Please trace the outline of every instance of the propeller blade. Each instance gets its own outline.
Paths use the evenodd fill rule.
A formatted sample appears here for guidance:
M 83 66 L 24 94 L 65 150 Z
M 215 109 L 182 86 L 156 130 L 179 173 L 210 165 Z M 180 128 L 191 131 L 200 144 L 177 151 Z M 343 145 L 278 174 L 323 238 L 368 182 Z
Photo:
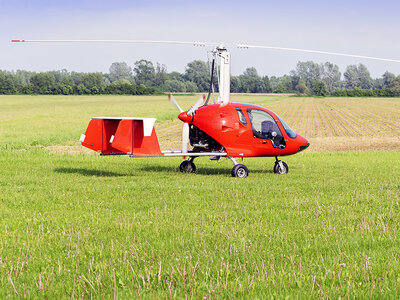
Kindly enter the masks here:
M 184 123 L 183 125 L 182 134 L 182 151 L 183 153 L 187 153 L 188 149 L 189 133 L 189 125 L 188 123 Z
M 196 109 L 200 107 L 203 103 L 205 99 L 205 95 L 203 94 L 197 101 L 193 107 Z
M 182 114 L 183 110 L 178 104 L 171 94 L 168 95 L 168 96 L 171 103 L 172 103 Z
M 193 115 L 196 110 L 202 105 L 205 100 L 205 95 L 203 95 L 196 101 L 195 105 L 190 108 L 188 112 L 188 115 Z

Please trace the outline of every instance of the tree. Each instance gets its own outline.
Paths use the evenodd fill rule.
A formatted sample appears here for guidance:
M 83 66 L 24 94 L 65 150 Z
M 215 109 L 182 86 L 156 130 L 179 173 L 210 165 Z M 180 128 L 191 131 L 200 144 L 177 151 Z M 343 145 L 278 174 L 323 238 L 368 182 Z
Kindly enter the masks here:
M 360 80 L 361 86 L 359 86 L 363 89 L 371 89 L 372 87 L 372 78 L 371 78 L 369 70 L 368 71 L 367 67 L 360 63 L 358 66 L 358 72 Z
M 105 93 L 110 94 L 128 94 L 132 95 L 136 94 L 136 86 L 130 83 L 129 80 L 125 79 L 122 79 L 118 81 L 115 81 L 109 85 L 105 87 Z
M 309 90 L 305 83 L 305 82 L 302 78 L 298 83 L 296 87 L 296 90 L 301 94 L 308 94 L 309 92 Z
M 240 81 L 241 85 L 241 91 L 245 92 L 258 93 L 264 92 L 268 89 L 265 85 L 265 81 L 259 76 L 257 71 L 254 67 L 250 67 L 245 70 L 243 74 L 239 76 Z M 268 82 L 269 84 L 269 79 Z
M 91 92 L 81 83 L 82 84 L 76 85 L 75 84 L 74 90 L 74 94 L 82 95 L 83 94 L 87 94 Z
M 194 83 L 190 81 L 187 81 L 185 82 L 186 92 L 190 93 L 194 93 L 197 92 L 197 88 L 198 89 L 195 83 Z
M 74 81 L 72 77 L 73 76 L 67 75 L 60 77 L 59 83 L 64 84 L 64 85 L 73 87 L 74 85 Z
M 73 94 L 73 88 L 72 86 L 66 85 L 62 83 L 56 83 L 53 89 L 53 93 L 55 94 L 64 95 L 68 95 Z
M 52 88 L 54 87 L 55 83 L 55 79 L 54 74 L 41 72 L 42 73 L 37 73 L 32 75 L 30 78 L 30 82 L 33 86 L 33 90 L 35 93 L 46 94 L 51 94 L 52 92 Z
M 167 80 L 173 80 L 184 81 L 184 75 L 178 72 L 174 71 L 175 72 L 168 73 L 167 76 Z
M 82 74 L 81 79 L 82 83 L 86 89 L 88 93 L 93 94 L 99 94 L 103 93 L 105 87 L 104 80 L 102 74 L 103 73 L 85 73 L 87 74 Z
M 291 76 L 285 75 L 276 79 L 277 83 L 273 89 L 273 92 L 278 93 L 289 93 L 294 91 L 293 86 L 293 79 Z
M 73 80 L 75 85 L 80 85 L 82 82 L 81 78 L 83 73 L 76 72 L 72 71 L 70 74 L 70 75 Z
M 166 81 L 168 77 L 167 74 L 167 69 L 165 65 L 163 63 L 162 65 L 158 63 L 157 62 L 155 73 L 154 84 L 155 86 L 159 86 L 163 85 Z
M 32 84 L 23 84 L 19 86 L 18 91 L 19 93 L 26 94 L 32 94 L 34 92 L 34 88 Z
M 341 72 L 340 74 L 339 68 L 338 66 L 333 64 L 329 62 L 325 62 L 322 66 L 322 80 L 326 85 L 327 88 L 329 92 L 331 92 L 339 88 L 340 86 Z
M 17 89 L 17 80 L 15 76 L 13 74 L 0 71 L 0 94 L 12 94 L 16 93 Z
M 270 93 L 271 91 L 271 84 L 268 76 L 264 76 L 263 78 L 262 76 L 263 86 L 264 90 L 261 92 Z
M 132 68 L 125 62 L 116 62 L 112 63 L 109 69 L 109 76 L 110 82 L 113 82 L 125 79 L 126 80 L 131 80 L 132 74 Z
M 392 80 L 391 84 L 390 89 L 395 96 L 400 96 L 400 75 L 398 76 L 394 79 Z
M 372 88 L 375 89 L 383 89 L 384 84 L 384 80 L 381 76 L 381 78 L 376 78 L 372 80 Z
M 317 96 L 327 96 L 329 94 L 328 91 L 327 87 L 324 81 L 320 80 L 316 80 L 313 84 L 313 94 Z
M 206 63 L 200 60 L 196 60 L 188 63 L 185 71 L 184 78 L 188 81 L 190 81 L 196 84 L 198 93 L 199 92 L 204 92 L 208 91 L 209 87 L 210 73 Z
M 347 66 L 345 73 L 344 71 L 344 75 L 345 85 L 346 89 L 353 89 L 357 87 L 360 87 L 360 80 L 358 74 L 357 66 L 355 65 L 351 65 Z
M 31 76 L 31 72 L 23 70 L 17 70 L 15 74 L 17 80 L 17 84 L 22 84 L 20 85 L 29 84 L 29 79 Z
M 296 70 L 292 71 L 291 72 L 291 76 L 294 77 L 298 77 L 298 78 L 303 80 L 307 87 L 311 89 L 313 88 L 313 83 L 317 80 L 321 80 L 322 78 L 323 70 L 323 66 L 319 64 L 312 61 L 301 62 L 299 61 L 296 66 Z
M 239 93 L 241 90 L 241 81 L 239 77 L 237 76 L 231 76 L 230 85 L 230 91 L 234 93 Z
M 134 70 L 135 76 L 135 80 L 136 84 L 140 85 L 142 84 L 146 86 L 153 86 L 155 77 L 155 69 L 153 63 L 150 61 L 142 59 L 143 60 L 136 61 L 135 64 Z
M 359 64 L 358 66 L 354 65 L 349 65 L 346 69 L 345 74 L 344 72 L 345 86 L 348 89 L 353 89 L 357 87 L 360 88 L 365 89 L 369 89 L 371 88 L 373 83 L 372 79 L 368 70 L 363 64 Z
M 186 92 L 186 86 L 185 82 L 180 81 L 173 79 L 175 80 L 168 80 L 165 82 L 164 89 L 167 92 Z
M 55 83 L 58 83 L 61 79 L 63 77 L 69 75 L 68 71 L 65 69 L 60 70 L 46 72 L 53 75 L 55 80 Z
M 387 71 L 382 75 L 383 82 L 382 87 L 382 88 L 387 89 L 385 88 L 390 88 L 392 84 L 393 80 L 395 80 L 396 76 L 394 74 Z

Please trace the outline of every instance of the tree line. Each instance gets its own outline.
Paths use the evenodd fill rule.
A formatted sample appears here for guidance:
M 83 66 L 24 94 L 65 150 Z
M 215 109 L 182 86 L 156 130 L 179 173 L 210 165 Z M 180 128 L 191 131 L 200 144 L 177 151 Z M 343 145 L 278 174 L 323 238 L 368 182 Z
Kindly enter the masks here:
M 69 72 L 65 70 L 42 72 L 31 72 L 23 70 L 11 71 L 0 71 L 0 94 L 61 94 L 65 95 L 78 94 L 125 94 L 140 95 L 169 92 L 207 92 L 209 88 L 210 66 L 207 62 L 195 60 L 187 64 L 184 73 L 174 72 L 168 72 L 165 65 L 142 59 L 134 63 L 133 68 L 125 62 L 115 62 L 111 64 L 108 73 L 89 73 Z M 240 75 L 231 77 L 231 93 L 292 93 L 323 96 L 331 95 L 338 96 L 400 96 L 400 77 L 386 71 L 380 78 L 372 78 L 367 68 L 362 64 L 348 66 L 342 76 L 338 66 L 329 62 L 323 63 L 316 63 L 312 61 L 297 62 L 296 68 L 287 75 L 279 76 L 260 76 L 254 67 L 249 67 Z M 214 82 L 215 90 L 218 91 L 218 76 L 214 76 Z

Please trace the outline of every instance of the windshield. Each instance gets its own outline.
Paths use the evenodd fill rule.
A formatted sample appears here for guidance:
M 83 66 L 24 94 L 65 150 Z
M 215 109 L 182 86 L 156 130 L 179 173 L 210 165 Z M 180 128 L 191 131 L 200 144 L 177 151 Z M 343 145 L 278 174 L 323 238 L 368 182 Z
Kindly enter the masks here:
M 285 121 L 276 114 L 275 114 L 278 118 L 280 121 L 286 132 L 289 137 L 294 139 L 294 137 L 295 139 L 297 135 L 285 122 Z

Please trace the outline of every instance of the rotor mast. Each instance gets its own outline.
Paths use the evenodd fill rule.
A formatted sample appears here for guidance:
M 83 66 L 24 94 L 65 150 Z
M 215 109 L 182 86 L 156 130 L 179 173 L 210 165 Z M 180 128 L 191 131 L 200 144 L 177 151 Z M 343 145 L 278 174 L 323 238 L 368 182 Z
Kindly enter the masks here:
M 230 100 L 230 54 L 227 50 L 223 45 L 223 43 L 220 44 L 220 45 L 215 48 L 213 52 L 220 57 L 220 67 L 219 90 L 219 97 L 218 102 L 222 104 L 222 105 L 226 105 Z

